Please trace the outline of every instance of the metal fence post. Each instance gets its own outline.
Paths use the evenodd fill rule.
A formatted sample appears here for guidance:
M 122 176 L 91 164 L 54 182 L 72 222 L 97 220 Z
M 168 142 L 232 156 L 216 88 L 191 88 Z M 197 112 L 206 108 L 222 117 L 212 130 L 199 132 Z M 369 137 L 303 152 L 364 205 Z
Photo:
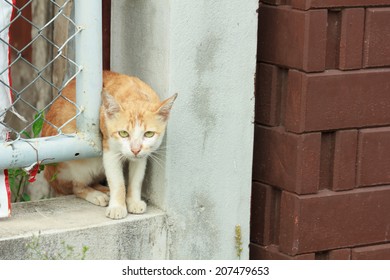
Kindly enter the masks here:
M 101 1 L 91 0 L 75 0 L 75 20 L 77 27 L 83 29 L 76 38 L 76 63 L 82 67 L 82 70 L 77 77 L 76 92 L 76 102 L 80 107 L 82 111 L 81 116 L 77 118 L 77 127 L 79 131 L 95 137 L 99 135 L 99 110 L 101 101 L 102 79 L 102 39 L 101 32 L 95 32 L 102 29 L 102 5 Z

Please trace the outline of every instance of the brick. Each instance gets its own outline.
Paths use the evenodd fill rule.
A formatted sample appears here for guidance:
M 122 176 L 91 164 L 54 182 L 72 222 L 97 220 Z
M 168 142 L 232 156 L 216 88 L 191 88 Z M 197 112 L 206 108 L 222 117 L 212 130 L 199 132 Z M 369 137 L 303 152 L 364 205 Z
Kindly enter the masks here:
M 343 70 L 352 69 L 360 69 L 362 66 L 363 40 L 364 34 L 364 30 L 365 10 L 362 8 L 352 8 L 350 9 L 343 9 L 341 19 L 340 45 L 339 58 L 339 68 Z
M 371 67 L 386 66 L 390 65 L 390 8 L 374 8 L 370 9 L 367 9 L 366 16 L 366 23 L 364 51 L 364 67 Z
M 319 168 L 321 141 L 321 137 L 320 133 L 313 133 L 298 135 L 285 132 L 281 127 L 269 128 L 255 125 L 255 137 L 253 171 L 253 179 L 286 190 L 300 194 L 317 193 L 319 182 Z
M 364 129 L 360 131 L 359 138 L 358 168 L 357 174 L 358 182 L 358 186 L 368 186 L 384 184 L 390 184 L 390 127 L 386 127 L 384 128 L 380 128 Z
M 326 10 L 320 10 L 302 11 L 294 10 L 286 6 L 276 6 L 262 5 L 259 9 L 259 32 L 258 55 L 261 61 L 279 65 L 286 67 L 300 69 L 310 72 L 315 71 L 321 71 L 325 69 L 326 37 L 327 14 Z
M 355 260 L 390 260 L 390 242 L 385 244 L 376 245 L 370 246 L 357 248 L 353 248 L 352 251 L 352 259 Z
M 350 7 L 367 6 L 375 6 L 390 5 L 390 0 L 291 0 L 291 3 L 292 7 L 299 9 L 306 10 L 310 9 L 327 8 Z
M 341 16 L 341 12 L 329 10 L 327 18 L 327 32 L 326 58 L 326 69 L 334 69 L 338 67 L 339 61 L 339 56 L 340 34 L 340 28 Z
M 328 260 L 350 260 L 351 258 L 351 249 L 347 248 L 343 249 L 340 249 L 332 250 L 328 252 Z
M 321 134 L 321 143 L 320 166 L 320 176 L 319 189 L 332 189 L 333 165 L 334 158 L 335 142 L 335 132 L 325 132 Z
M 351 258 L 351 250 L 350 248 L 347 248 L 343 249 L 337 249 L 328 251 L 324 251 L 316 252 L 315 255 L 315 259 L 318 260 L 350 260 Z
M 280 124 L 281 104 L 281 93 L 285 83 L 284 80 L 286 75 L 283 75 L 283 71 L 276 66 L 268 64 L 261 63 L 257 65 L 256 80 L 256 87 L 255 92 L 256 96 L 255 101 L 255 118 L 256 122 L 262 124 L 270 126 L 276 126 Z
M 314 260 L 315 258 L 315 254 L 311 253 L 312 254 L 305 254 L 293 256 L 291 256 L 284 254 L 279 251 L 278 252 L 278 247 L 274 245 L 264 246 L 260 246 L 256 244 L 251 243 L 250 246 L 250 259 L 253 260 Z
M 336 132 L 335 139 L 335 144 L 333 166 L 333 179 L 332 190 L 337 191 L 353 189 L 356 185 L 356 171 L 358 143 L 358 130 L 342 130 Z
M 290 70 L 288 74 L 288 82 L 286 102 L 286 111 L 284 123 L 288 130 L 297 132 L 301 132 L 305 131 L 306 115 L 306 104 L 307 84 L 308 80 L 306 75 L 303 73 L 298 71 Z
M 283 5 L 287 4 L 287 0 L 263 0 L 259 1 L 261 2 L 274 5 Z
M 285 115 L 285 125 L 287 130 L 298 133 L 313 131 L 333 130 L 347 128 L 358 128 L 370 126 L 381 126 L 390 124 L 390 101 L 388 89 L 390 86 L 390 69 L 374 69 L 372 70 L 345 71 L 331 70 L 321 73 L 305 73 L 294 70 L 290 70 L 288 74 L 288 80 Z
M 347 248 L 343 249 L 339 249 L 327 251 L 315 252 L 315 259 L 318 260 L 350 260 L 351 258 L 351 250 L 350 248 Z
M 278 237 L 278 233 L 276 232 L 278 228 L 280 195 L 281 192 L 270 186 L 256 182 L 254 182 L 252 187 L 251 214 L 251 232 L 250 236 L 251 242 L 261 245 L 268 245 L 272 243 L 277 243 L 276 237 Z
M 286 192 L 282 192 L 281 203 L 279 250 L 287 255 L 294 255 L 322 251 L 326 251 L 343 247 L 347 247 L 378 243 L 387 241 L 389 237 L 390 219 L 390 186 L 384 186 L 380 187 L 365 188 L 342 192 L 333 192 L 326 190 L 319 192 L 318 194 L 301 196 Z

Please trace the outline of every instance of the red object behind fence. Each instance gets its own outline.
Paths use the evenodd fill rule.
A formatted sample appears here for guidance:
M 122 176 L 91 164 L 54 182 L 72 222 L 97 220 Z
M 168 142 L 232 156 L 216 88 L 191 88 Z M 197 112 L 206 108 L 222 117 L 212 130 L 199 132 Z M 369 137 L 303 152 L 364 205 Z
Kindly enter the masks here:
M 4 121 L 6 108 L 8 108 L 11 104 L 12 100 L 10 88 L 11 80 L 10 70 L 8 69 L 9 63 L 9 48 L 8 44 L 10 40 L 9 33 L 9 27 L 12 17 L 13 7 L 5 1 L 0 1 L 0 76 L 0 121 Z M 10 215 L 11 211 L 11 200 L 10 189 L 7 170 L 0 170 L 0 217 L 6 217 Z M 6 140 L 8 136 L 8 131 L 0 122 L 0 141 Z

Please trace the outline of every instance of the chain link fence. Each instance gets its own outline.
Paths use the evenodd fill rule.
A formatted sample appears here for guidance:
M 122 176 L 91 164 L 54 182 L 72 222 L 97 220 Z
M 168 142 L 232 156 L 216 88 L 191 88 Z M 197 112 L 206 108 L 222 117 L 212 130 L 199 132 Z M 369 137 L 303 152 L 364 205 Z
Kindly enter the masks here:
M 9 41 L 0 38 L 0 43 L 9 50 L 9 64 L 4 69 L 0 69 L 0 77 L 4 77 L 6 73 L 10 73 L 11 80 L 0 79 L 1 87 L 11 94 L 11 103 L 9 107 L 0 109 L 0 124 L 7 133 L 6 141 L 10 144 L 15 141 L 27 141 L 38 136 L 43 121 L 49 123 L 44 117 L 50 106 L 59 98 L 66 98 L 61 95 L 63 88 L 80 72 L 81 68 L 75 61 L 74 54 L 74 39 L 80 31 L 71 17 L 73 4 L 71 0 L 66 1 L 42 0 L 16 1 L 3 0 L 13 8 L 13 15 L 10 23 L 1 27 L 0 33 L 10 30 Z M 16 28 L 30 29 L 30 33 L 21 32 Z M 77 117 L 81 111 L 77 107 L 76 114 L 70 121 Z M 62 127 L 55 127 L 60 136 Z M 53 32 L 63 32 L 57 35 Z M 76 106 L 74 102 L 66 100 Z M 32 38 L 26 38 L 29 34 Z
M 101 1 L 87 0 L 2 0 L 2 4 L 12 6 L 13 10 L 11 21 L 4 26 L 0 26 L 0 48 L 8 49 L 8 64 L 0 69 L 0 98 L 6 98 L 10 95 L 8 106 L 0 107 L 0 131 L 6 132 L 7 137 L 0 138 L 0 169 L 29 166 L 40 161 L 55 162 L 83 157 L 95 156 L 100 154 L 98 120 L 98 113 L 100 101 L 101 81 Z M 58 134 L 53 137 L 39 138 L 40 129 L 44 122 L 54 127 L 44 116 L 54 102 L 61 97 L 76 107 L 76 114 L 67 122 L 77 119 L 78 134 L 72 135 L 63 135 L 61 128 L 67 124 L 55 128 Z M 62 95 L 62 91 L 73 78 L 77 78 L 76 102 L 71 101 Z M 9 32 L 9 41 L 1 34 Z M 60 145 L 65 150 L 59 151 Z

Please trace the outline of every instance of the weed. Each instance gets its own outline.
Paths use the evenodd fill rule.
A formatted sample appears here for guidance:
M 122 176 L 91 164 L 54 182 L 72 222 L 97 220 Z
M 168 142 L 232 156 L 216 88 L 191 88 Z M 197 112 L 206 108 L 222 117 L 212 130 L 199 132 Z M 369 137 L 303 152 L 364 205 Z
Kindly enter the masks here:
M 35 176 L 44 170 L 44 166 L 38 163 L 29 168 L 30 169 L 18 168 L 8 169 L 8 173 L 9 181 L 12 197 L 12 202 L 22 202 L 31 200 L 28 194 L 27 195 L 24 191 L 29 183 L 35 181 Z M 31 133 L 24 130 L 21 134 L 28 138 L 33 138 L 39 137 L 43 127 L 44 121 L 44 111 L 37 113 L 34 117 L 34 122 L 31 128 Z M 32 132 L 32 137 L 31 136 Z
M 61 241 L 61 248 L 56 251 L 50 251 L 46 250 L 45 246 L 41 244 L 40 235 L 36 236 L 33 236 L 32 241 L 26 245 L 27 252 L 26 254 L 28 259 L 35 260 L 85 260 L 89 247 L 84 245 L 82 247 L 80 252 L 76 251 L 74 246 L 69 245 L 65 241 Z

